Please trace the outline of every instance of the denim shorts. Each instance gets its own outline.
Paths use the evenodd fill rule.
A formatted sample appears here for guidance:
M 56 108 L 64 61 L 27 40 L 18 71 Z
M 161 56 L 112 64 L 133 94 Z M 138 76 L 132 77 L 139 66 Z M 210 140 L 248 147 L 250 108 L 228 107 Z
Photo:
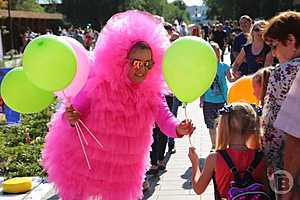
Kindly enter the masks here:
M 217 127 L 218 123 L 219 113 L 218 114 L 219 109 L 223 108 L 223 107 L 225 103 L 216 103 L 204 102 L 203 107 L 204 120 L 206 125 L 208 129 L 213 129 Z

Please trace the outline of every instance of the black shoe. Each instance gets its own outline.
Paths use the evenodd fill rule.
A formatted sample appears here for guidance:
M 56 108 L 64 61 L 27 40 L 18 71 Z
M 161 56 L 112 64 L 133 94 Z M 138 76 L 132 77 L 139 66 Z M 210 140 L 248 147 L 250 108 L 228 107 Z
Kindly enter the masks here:
M 173 148 L 169 148 L 168 151 L 170 154 L 175 154 L 176 152 L 176 150 L 174 146 Z
M 163 161 L 158 161 L 158 169 L 163 171 L 167 168 L 166 167 Z
M 156 166 L 152 165 L 150 169 L 146 172 L 146 175 L 157 175 L 159 173 L 159 169 L 158 166 Z
M 146 180 L 143 182 L 143 193 L 147 191 L 150 187 L 150 183 Z

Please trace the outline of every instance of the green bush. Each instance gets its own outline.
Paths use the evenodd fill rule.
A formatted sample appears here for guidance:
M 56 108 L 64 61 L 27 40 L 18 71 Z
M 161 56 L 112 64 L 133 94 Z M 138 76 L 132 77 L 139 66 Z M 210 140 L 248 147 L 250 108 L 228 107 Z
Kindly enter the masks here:
M 39 163 L 44 142 L 44 138 L 48 131 L 47 124 L 50 120 L 50 119 L 55 107 L 55 104 L 53 104 L 43 111 L 39 113 L 27 115 L 21 115 L 21 124 L 14 126 L 0 126 L 0 175 L 9 178 L 19 176 L 42 176 L 43 172 L 42 168 Z

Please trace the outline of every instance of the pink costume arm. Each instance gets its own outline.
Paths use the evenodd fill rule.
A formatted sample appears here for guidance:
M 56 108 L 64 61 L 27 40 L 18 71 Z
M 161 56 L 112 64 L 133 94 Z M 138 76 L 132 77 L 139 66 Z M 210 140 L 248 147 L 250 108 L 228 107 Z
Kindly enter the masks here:
M 85 121 L 85 119 L 89 114 L 91 110 L 90 106 L 91 104 L 91 100 L 88 98 L 86 93 L 82 91 L 82 92 L 79 93 L 75 98 L 72 105 L 73 105 L 74 109 L 80 112 L 80 119 L 84 121 Z
M 176 133 L 176 128 L 179 123 L 178 119 L 172 114 L 167 104 L 166 100 L 164 96 L 162 96 L 162 100 L 160 104 L 159 103 L 159 107 L 156 118 L 156 122 L 160 129 L 164 134 L 173 138 L 177 138 L 178 137 Z

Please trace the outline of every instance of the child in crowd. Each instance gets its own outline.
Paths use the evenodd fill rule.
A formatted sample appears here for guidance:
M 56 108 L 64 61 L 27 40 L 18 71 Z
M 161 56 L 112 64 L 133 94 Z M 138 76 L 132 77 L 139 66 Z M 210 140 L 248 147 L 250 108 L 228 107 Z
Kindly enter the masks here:
M 211 45 L 214 50 L 218 60 L 217 73 L 215 78 L 211 86 L 201 98 L 200 101 L 200 107 L 203 107 L 203 111 L 205 122 L 206 125 L 209 130 L 212 146 L 212 150 L 216 149 L 215 148 L 216 129 L 218 116 L 218 110 L 224 106 L 224 105 L 227 101 L 227 92 L 228 90 L 226 78 L 231 82 L 233 79 L 230 69 L 228 65 L 220 61 L 221 50 L 218 45 L 217 43 L 211 42 Z
M 220 198 L 227 198 L 227 193 L 230 187 L 230 182 L 234 179 L 233 175 L 219 151 L 224 150 L 226 152 L 233 162 L 238 172 L 244 172 L 249 167 L 257 153 L 256 149 L 250 149 L 246 144 L 250 142 L 252 144 L 256 143 L 256 146 L 259 146 L 259 140 L 253 141 L 248 141 L 258 137 L 252 137 L 252 135 L 260 136 L 260 127 L 259 118 L 253 107 L 249 104 L 245 103 L 235 103 L 226 106 L 219 111 L 221 115 L 217 136 L 216 147 L 218 151 L 215 153 L 211 153 L 207 158 L 203 169 L 199 169 L 199 158 L 194 147 L 189 148 L 189 155 L 192 165 L 192 182 L 194 191 L 198 194 L 202 194 L 205 190 L 211 180 L 214 176 L 216 182 L 215 189 Z M 264 159 L 262 159 L 252 173 L 254 180 L 263 183 L 267 182 L 266 171 L 266 167 Z

